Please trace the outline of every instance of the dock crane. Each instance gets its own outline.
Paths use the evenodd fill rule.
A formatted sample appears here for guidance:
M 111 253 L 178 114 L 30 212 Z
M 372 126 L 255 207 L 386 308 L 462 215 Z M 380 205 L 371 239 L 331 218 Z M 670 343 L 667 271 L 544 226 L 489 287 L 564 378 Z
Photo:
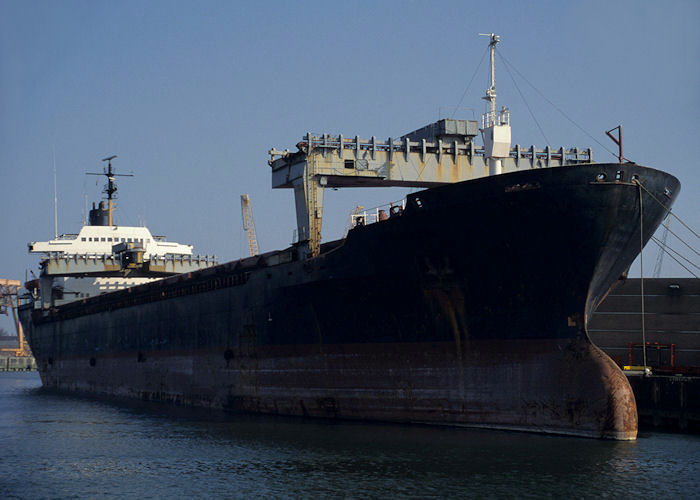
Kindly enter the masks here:
M 670 221 L 670 217 L 671 216 L 667 215 L 666 220 L 662 224 L 663 230 L 661 243 L 653 274 L 654 279 L 660 277 L 663 260 L 663 256 L 665 252 L 665 248 L 667 247 L 667 240 L 669 229 Z
M 31 354 L 24 338 L 24 334 L 21 323 L 18 319 L 17 310 L 19 306 L 18 301 L 17 293 L 20 286 L 20 282 L 16 280 L 0 279 L 0 314 L 8 315 L 8 309 L 11 311 L 18 337 L 18 348 L 0 348 L 1 352 L 9 352 L 13 355 L 21 357 L 27 356 Z
M 247 233 L 250 257 L 259 254 L 258 245 L 250 200 L 249 194 L 241 194 L 241 205 L 243 228 Z

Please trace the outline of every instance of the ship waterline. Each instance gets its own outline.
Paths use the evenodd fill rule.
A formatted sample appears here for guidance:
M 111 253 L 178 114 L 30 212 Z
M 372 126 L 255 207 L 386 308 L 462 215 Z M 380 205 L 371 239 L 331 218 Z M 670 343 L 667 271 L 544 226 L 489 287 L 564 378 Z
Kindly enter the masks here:
M 456 351 L 454 343 L 441 342 L 417 343 L 314 346 L 272 346 L 259 349 L 254 356 L 237 356 L 237 362 L 223 363 L 221 350 L 194 352 L 143 353 L 129 352 L 101 356 L 92 363 L 84 358 L 54 360 L 54 366 L 42 372 L 43 385 L 75 392 L 132 398 L 248 412 L 295 416 L 453 425 L 626 440 L 637 438 L 637 416 L 635 402 L 624 375 L 596 346 L 584 341 L 538 340 L 472 341 L 464 343 L 462 352 Z

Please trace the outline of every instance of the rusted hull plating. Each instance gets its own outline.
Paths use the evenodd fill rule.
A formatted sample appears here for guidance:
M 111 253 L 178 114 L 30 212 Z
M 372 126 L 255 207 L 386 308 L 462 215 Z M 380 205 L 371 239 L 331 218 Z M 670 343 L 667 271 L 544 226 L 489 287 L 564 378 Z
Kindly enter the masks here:
M 587 338 L 584 320 L 639 252 L 639 190 L 635 183 L 622 181 L 636 174 L 655 198 L 672 200 L 680 188 L 676 179 L 662 172 L 634 165 L 597 164 L 519 172 L 427 190 L 409 196 L 404 215 L 350 231 L 346 240 L 327 245 L 315 259 L 298 260 L 293 249 L 228 264 L 64 306 L 49 315 L 21 311 L 45 386 L 85 392 L 180 402 L 185 404 L 281 414 L 475 426 L 616 439 L 634 439 L 638 428 L 634 396 L 621 370 Z M 666 212 L 644 193 L 644 240 L 648 240 Z
M 251 412 L 331 418 L 432 423 L 628 440 L 637 437 L 637 417 L 635 401 L 625 377 L 609 359 L 589 342 L 537 341 L 477 342 L 464 344 L 462 353 L 455 352 L 454 344 L 370 344 L 333 346 L 321 350 L 316 346 L 272 347 L 259 350 L 256 357 L 237 357 L 238 361 L 226 363 L 219 351 L 145 356 L 139 361 L 136 355 L 101 356 L 94 366 L 85 358 L 63 359 L 41 374 L 44 385 L 67 390 Z

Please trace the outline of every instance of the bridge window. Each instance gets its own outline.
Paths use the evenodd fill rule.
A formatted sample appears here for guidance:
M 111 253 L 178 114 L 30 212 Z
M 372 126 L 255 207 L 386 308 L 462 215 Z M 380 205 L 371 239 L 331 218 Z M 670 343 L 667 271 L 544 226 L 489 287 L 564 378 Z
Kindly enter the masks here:
M 85 242 L 86 241 L 86 237 L 81 237 L 81 241 Z

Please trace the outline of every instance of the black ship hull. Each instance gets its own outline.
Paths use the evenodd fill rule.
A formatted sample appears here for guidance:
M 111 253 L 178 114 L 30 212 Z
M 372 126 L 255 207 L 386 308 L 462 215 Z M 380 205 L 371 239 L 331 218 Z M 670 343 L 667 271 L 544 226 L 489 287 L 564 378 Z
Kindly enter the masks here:
M 636 405 L 630 386 L 619 368 L 589 340 L 585 330 L 587 318 L 640 251 L 640 225 L 646 242 L 667 212 L 652 196 L 669 206 L 679 190 L 678 180 L 666 173 L 632 164 L 594 164 L 523 171 L 429 189 L 409 196 L 404 214 L 350 231 L 346 239 L 324 245 L 320 257 L 299 261 L 293 248 L 66 305 L 48 313 L 24 308 L 21 314 L 46 387 L 267 413 L 476 426 L 633 440 L 637 431 Z

